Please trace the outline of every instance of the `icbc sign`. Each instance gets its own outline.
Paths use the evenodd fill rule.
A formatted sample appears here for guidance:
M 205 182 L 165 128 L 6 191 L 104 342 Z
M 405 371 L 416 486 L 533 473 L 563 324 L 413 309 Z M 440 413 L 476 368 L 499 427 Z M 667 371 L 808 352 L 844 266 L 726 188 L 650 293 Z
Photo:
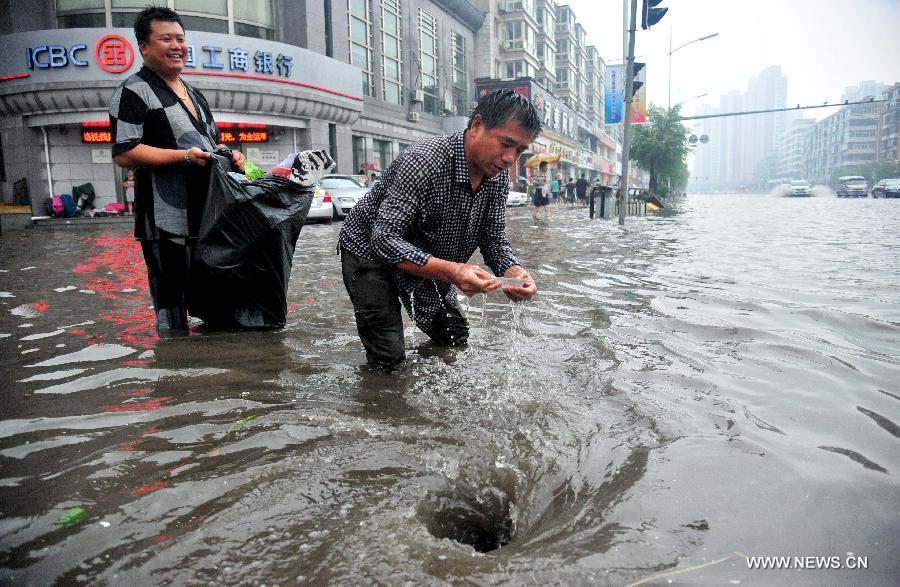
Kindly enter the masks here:
M 103 37 L 99 40 L 95 48 L 95 55 L 98 65 L 105 71 L 112 73 L 122 73 L 130 68 L 134 60 L 135 55 L 131 44 L 124 38 L 118 35 L 112 34 Z
M 70 65 L 85 67 L 89 65 L 87 60 L 82 58 L 82 52 L 88 48 L 85 44 L 75 44 L 70 46 L 60 45 L 43 45 L 26 48 L 26 64 L 29 70 L 35 70 L 66 67 Z M 98 65 L 106 72 L 117 74 L 128 70 L 134 62 L 135 52 L 130 42 L 119 35 L 110 34 L 101 38 L 95 46 L 94 53 Z

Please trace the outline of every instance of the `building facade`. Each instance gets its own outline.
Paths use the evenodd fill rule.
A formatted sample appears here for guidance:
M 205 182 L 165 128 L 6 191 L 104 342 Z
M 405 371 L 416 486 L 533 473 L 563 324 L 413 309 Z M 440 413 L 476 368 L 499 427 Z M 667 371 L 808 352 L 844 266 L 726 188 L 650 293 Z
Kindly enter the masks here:
M 520 87 L 539 107 L 546 130 L 532 148 L 560 153 L 558 172 L 575 177 L 583 173 L 612 184 L 620 169 L 617 129 L 602 125 L 604 63 L 594 48 L 585 44 L 586 32 L 569 8 L 550 0 L 331 0 L 316 2 L 302 0 L 160 0 L 182 15 L 191 52 L 183 76 L 206 95 L 227 143 L 264 168 L 293 152 L 311 148 L 329 149 L 340 173 L 385 169 L 407 145 L 433 135 L 464 129 L 475 99 L 485 87 Z M 0 191 L 6 199 L 16 182 L 26 179 L 37 215 L 50 194 L 69 193 L 75 185 L 92 182 L 99 206 L 122 199 L 124 172 L 111 162 L 107 106 L 115 87 L 141 67 L 141 58 L 131 26 L 144 0 L 0 0 L 6 20 L 0 21 L 0 48 L 7 57 L 0 65 Z M 526 174 L 521 165 L 513 173 Z
M 882 114 L 884 110 L 884 103 L 880 102 L 844 106 L 837 112 L 816 123 L 807 135 L 805 143 L 805 178 L 814 182 L 828 185 L 832 183 L 832 176 L 845 174 L 841 171 L 878 160 L 879 133 L 882 125 Z
M 895 161 L 900 160 L 900 146 L 898 142 L 900 138 L 900 83 L 896 83 L 884 91 L 883 96 L 885 100 L 878 144 L 878 160 L 884 160 Z
M 774 177 L 786 182 L 791 180 L 804 178 L 804 166 L 806 138 L 816 121 L 812 119 L 797 119 L 792 122 L 789 129 L 780 135 L 775 148 L 776 173 Z
M 333 0 L 327 3 L 279 0 L 213 1 L 198 4 L 182 0 L 167 1 L 184 18 L 190 53 L 183 77 L 204 92 L 229 145 L 245 152 L 250 160 L 262 166 L 272 165 L 293 151 L 326 147 L 338 163 L 338 172 L 354 173 L 365 163 L 377 169 L 386 167 L 407 144 L 432 135 L 465 128 L 464 115 L 474 95 L 474 36 L 485 16 L 466 0 Z M 21 178 L 27 179 L 35 213 L 40 214 L 49 194 L 71 193 L 72 187 L 87 182 L 94 184 L 98 207 L 121 198 L 123 172 L 111 162 L 107 108 L 112 91 L 142 64 L 131 26 L 143 2 L 128 0 L 14 0 L 5 2 L 9 19 L 0 23 L 0 47 L 7 58 L 0 65 L 0 145 L 3 170 L 0 189 L 6 195 Z

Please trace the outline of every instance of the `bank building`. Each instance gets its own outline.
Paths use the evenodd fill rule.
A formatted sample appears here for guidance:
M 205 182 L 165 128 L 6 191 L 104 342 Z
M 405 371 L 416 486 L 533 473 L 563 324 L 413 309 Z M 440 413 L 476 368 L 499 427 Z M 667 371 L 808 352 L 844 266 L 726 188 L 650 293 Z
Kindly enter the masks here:
M 545 130 L 509 173 L 513 177 L 528 174 L 523 161 L 531 153 L 550 151 L 560 155 L 559 170 L 568 175 L 584 173 L 610 183 L 620 167 L 615 131 L 602 126 L 602 62 L 585 42 L 582 26 L 565 20 L 571 13 L 551 0 L 500 2 L 457 0 L 156 0 L 178 12 L 184 23 L 190 53 L 182 76 L 206 96 L 226 144 L 245 153 L 249 160 L 266 169 L 298 149 L 327 148 L 338 163 L 335 173 L 356 174 L 360 169 L 383 170 L 410 144 L 430 136 L 464 130 L 475 99 L 490 89 L 509 86 L 524 95 L 539 108 Z M 125 171 L 112 163 L 108 103 L 115 88 L 143 65 L 131 25 L 147 0 L 1 0 L 0 41 L 0 189 L 6 202 L 12 192 L 27 193 L 34 215 L 41 215 L 49 195 L 72 192 L 72 187 L 91 182 L 96 194 L 95 208 L 123 199 Z M 560 95 L 555 38 L 572 38 L 576 57 L 586 57 L 580 70 L 572 60 L 573 78 L 592 81 L 577 92 L 571 77 Z

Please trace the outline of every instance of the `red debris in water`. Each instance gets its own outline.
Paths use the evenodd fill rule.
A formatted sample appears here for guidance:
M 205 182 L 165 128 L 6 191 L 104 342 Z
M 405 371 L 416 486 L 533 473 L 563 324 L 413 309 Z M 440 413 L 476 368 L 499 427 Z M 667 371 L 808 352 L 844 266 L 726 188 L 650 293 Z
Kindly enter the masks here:
M 31 305 L 33 309 L 37 311 L 42 313 L 49 309 L 49 305 L 43 300 L 38 300 L 40 301 L 35 302 Z
M 154 399 L 138 403 L 130 403 L 118 405 L 108 405 L 102 407 L 105 412 L 121 412 L 144 411 L 150 411 L 157 410 L 164 406 L 172 398 L 168 397 L 161 397 L 163 398 Z
M 148 349 L 154 348 L 158 340 L 155 328 L 155 316 L 150 306 L 146 273 L 139 245 L 132 237 L 123 236 L 98 235 L 85 237 L 82 241 L 86 248 L 90 248 L 94 254 L 71 271 L 83 277 L 82 287 L 98 292 L 100 299 L 113 304 L 114 308 L 100 315 L 101 319 L 119 326 L 113 336 L 123 344 Z M 68 331 L 72 334 L 87 334 L 83 331 Z
M 139 487 L 132 491 L 132 495 L 142 495 L 154 492 L 158 490 L 168 488 L 169 486 L 167 482 L 162 480 L 161 480 L 149 485 L 143 485 Z

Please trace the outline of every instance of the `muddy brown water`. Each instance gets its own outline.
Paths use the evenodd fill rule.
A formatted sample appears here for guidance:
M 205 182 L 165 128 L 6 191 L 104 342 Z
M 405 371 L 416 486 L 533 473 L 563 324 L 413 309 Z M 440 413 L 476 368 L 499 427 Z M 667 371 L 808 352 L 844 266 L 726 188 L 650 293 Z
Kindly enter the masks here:
M 394 376 L 367 370 L 333 248 L 340 224 L 306 226 L 299 240 L 290 287 L 289 326 L 276 332 L 206 333 L 160 340 L 154 332 L 140 253 L 125 228 L 8 231 L 0 240 L 0 345 L 3 395 L 0 419 L 0 575 L 6 584 L 499 584 L 834 584 L 892 584 L 898 575 L 900 491 L 900 209 L 897 201 L 722 195 L 687 197 L 673 214 L 628 219 L 626 226 L 587 218 L 585 209 L 556 209 L 551 223 L 534 223 L 527 208 L 509 210 L 509 237 L 542 290 L 532 302 L 514 307 L 499 293 L 469 299 L 470 345 L 463 350 L 436 349 L 408 328 L 409 369 Z M 749 570 L 745 555 L 865 557 L 867 570 Z

